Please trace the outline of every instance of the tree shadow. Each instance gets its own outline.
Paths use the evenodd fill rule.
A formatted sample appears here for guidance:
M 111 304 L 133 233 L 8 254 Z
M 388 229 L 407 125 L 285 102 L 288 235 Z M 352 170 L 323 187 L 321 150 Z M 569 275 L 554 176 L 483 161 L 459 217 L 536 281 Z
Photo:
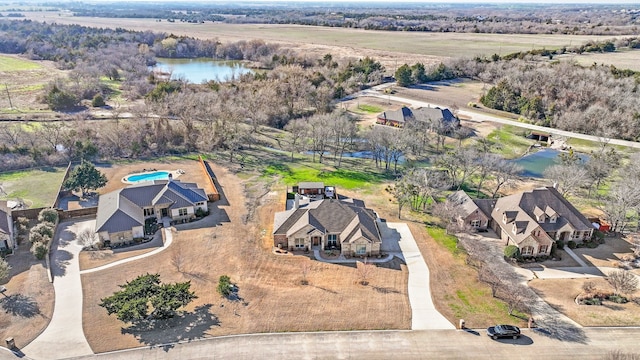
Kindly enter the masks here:
M 537 327 L 532 330 L 539 334 L 554 339 L 567 342 L 573 342 L 583 344 L 588 344 L 588 338 L 583 329 L 562 320 L 555 318 L 547 317 L 542 321 L 537 323 Z
M 66 267 L 70 264 L 70 260 L 73 258 L 73 254 L 65 250 L 58 249 L 54 255 L 52 267 L 52 275 L 55 277 L 63 277 L 66 273 Z
M 381 287 L 373 286 L 373 289 L 378 292 L 384 294 L 395 293 L 399 293 L 401 292 L 397 290 L 392 288 L 386 287 Z
M 26 318 L 31 318 L 37 315 L 40 315 L 41 313 L 38 305 L 34 298 L 30 297 L 20 294 L 14 294 L 0 299 L 0 305 L 5 312 L 15 316 Z
M 339 294 L 336 291 L 332 290 L 326 288 L 313 285 L 309 285 L 312 287 L 328 292 L 332 294 Z
M 127 328 L 122 328 L 120 333 L 133 335 L 140 343 L 151 346 L 158 345 L 162 345 L 163 350 L 167 352 L 175 346 L 170 344 L 185 341 L 190 341 L 204 337 L 207 331 L 214 326 L 220 326 L 220 322 L 216 315 L 210 312 L 212 304 L 206 304 L 201 306 L 196 307 L 193 312 L 187 312 L 179 316 L 170 319 L 162 320 L 153 320 L 137 323 Z

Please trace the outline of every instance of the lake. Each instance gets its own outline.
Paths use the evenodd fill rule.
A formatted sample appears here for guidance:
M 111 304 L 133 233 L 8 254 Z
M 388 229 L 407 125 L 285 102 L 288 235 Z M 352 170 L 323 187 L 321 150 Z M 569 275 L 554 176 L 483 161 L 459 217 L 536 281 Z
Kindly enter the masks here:
M 157 65 L 153 68 L 165 72 L 172 72 L 171 79 L 177 79 L 181 78 L 186 80 L 191 83 L 197 84 L 213 80 L 221 82 L 227 81 L 234 77 L 247 73 L 254 72 L 247 68 L 241 63 L 237 61 L 220 61 L 207 58 L 184 59 L 166 58 L 157 58 Z
M 549 167 L 560 163 L 559 157 L 560 151 L 552 149 L 543 149 L 533 153 L 529 154 L 517 159 L 513 160 L 514 162 L 523 167 L 524 170 L 521 175 L 528 177 L 542 178 L 545 170 Z M 588 161 L 588 156 L 584 154 L 575 154 L 584 162 Z

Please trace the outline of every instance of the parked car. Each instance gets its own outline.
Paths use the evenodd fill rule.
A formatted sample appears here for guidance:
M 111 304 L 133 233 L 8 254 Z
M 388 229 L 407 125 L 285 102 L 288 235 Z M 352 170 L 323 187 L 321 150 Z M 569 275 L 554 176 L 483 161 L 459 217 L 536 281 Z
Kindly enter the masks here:
M 487 335 L 493 339 L 504 338 L 511 338 L 516 339 L 520 337 L 521 335 L 520 329 L 516 326 L 512 325 L 498 325 L 487 328 Z

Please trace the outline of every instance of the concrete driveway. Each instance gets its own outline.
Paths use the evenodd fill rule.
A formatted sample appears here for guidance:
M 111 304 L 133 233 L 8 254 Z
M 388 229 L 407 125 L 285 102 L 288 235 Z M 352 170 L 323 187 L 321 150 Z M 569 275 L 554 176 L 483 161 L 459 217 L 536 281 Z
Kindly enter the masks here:
M 409 274 L 408 281 L 408 293 L 412 311 L 412 330 L 435 329 L 455 329 L 454 325 L 449 322 L 443 315 L 438 312 L 433 303 L 430 290 L 430 277 L 429 270 L 410 230 L 406 224 L 402 223 L 390 223 L 380 222 L 378 223 L 384 238 L 383 243 L 388 242 L 393 243 L 397 242 L 401 251 L 401 255 L 407 265 Z M 390 246 L 395 249 L 395 244 Z
M 51 265 L 55 295 L 55 303 L 53 315 L 47 328 L 33 341 L 21 350 L 31 359 L 45 359 L 73 357 L 94 354 L 85 338 L 82 326 L 82 307 L 83 298 L 79 267 L 79 254 L 83 247 L 75 241 L 75 235 L 85 229 L 95 229 L 95 220 L 79 219 L 59 223 L 51 248 Z

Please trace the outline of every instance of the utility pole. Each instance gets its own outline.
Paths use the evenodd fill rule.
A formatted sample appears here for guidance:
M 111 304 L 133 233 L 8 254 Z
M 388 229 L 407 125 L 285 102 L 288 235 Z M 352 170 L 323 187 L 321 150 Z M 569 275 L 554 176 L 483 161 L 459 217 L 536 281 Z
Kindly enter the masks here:
M 13 109 L 12 100 L 11 102 L 10 94 L 8 88 L 8 86 L 5 82 L 5 88 L 8 98 L 10 106 L 10 109 Z

